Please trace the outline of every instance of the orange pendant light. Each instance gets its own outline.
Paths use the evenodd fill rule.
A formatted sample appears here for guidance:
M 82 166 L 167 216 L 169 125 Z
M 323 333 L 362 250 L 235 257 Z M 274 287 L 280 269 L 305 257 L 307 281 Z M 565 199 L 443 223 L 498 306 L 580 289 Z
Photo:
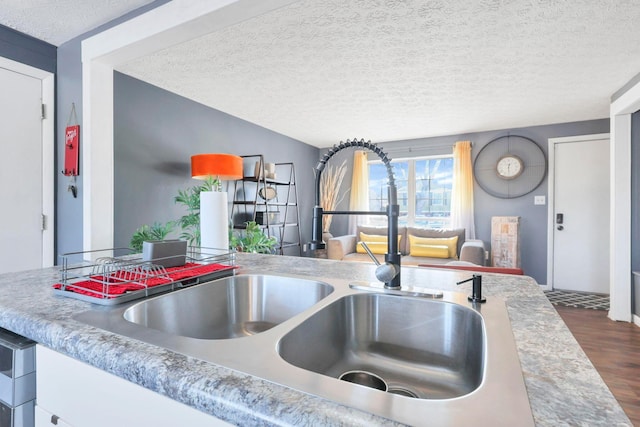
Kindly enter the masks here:
M 199 154 L 191 156 L 191 164 L 192 178 L 205 180 L 209 177 L 217 178 L 220 180 L 236 180 L 242 178 L 243 174 L 243 161 L 240 156 L 229 154 Z

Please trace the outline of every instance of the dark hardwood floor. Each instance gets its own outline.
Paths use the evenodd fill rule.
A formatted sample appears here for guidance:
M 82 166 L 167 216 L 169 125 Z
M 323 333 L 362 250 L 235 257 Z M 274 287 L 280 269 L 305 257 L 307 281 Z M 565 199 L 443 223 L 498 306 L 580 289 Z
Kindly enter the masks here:
M 597 310 L 554 306 L 599 373 L 630 419 L 634 426 L 640 426 L 640 328 L 632 323 L 611 321 L 607 316 L 607 312 L 603 310 Z

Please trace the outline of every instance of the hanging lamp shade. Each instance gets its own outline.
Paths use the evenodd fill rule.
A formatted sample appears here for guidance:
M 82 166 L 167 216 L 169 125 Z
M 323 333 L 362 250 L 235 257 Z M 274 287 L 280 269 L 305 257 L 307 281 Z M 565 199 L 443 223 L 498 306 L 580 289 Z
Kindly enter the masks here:
M 222 190 L 220 181 L 227 180 L 236 180 L 243 177 L 243 161 L 241 157 L 229 154 L 199 154 L 191 156 L 191 164 L 192 178 L 201 179 L 216 178 L 219 184 L 210 191 L 200 191 L 200 234 L 201 248 L 207 248 L 212 254 L 227 253 L 229 249 L 229 226 L 227 192 Z
M 234 180 L 242 178 L 243 174 L 243 161 L 240 156 L 229 154 L 198 154 L 191 156 L 191 166 L 192 178 L 205 180 L 208 177 L 214 177 L 223 180 Z

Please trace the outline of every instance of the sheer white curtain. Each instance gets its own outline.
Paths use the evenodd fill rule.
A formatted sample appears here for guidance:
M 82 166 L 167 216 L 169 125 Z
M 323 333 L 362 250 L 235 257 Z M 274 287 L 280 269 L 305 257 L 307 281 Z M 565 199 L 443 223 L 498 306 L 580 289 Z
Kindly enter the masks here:
M 454 160 L 453 169 L 453 179 L 451 209 L 451 224 L 452 228 L 465 228 L 465 239 L 475 239 L 474 209 L 473 188 L 473 171 L 471 159 L 471 141 L 459 141 L 454 144 L 453 155 Z
M 354 153 L 353 172 L 352 177 L 349 208 L 350 211 L 369 211 L 369 206 L 368 188 L 369 182 L 369 175 L 367 151 L 357 151 Z M 348 234 L 356 234 L 358 224 L 366 223 L 367 216 L 360 216 L 348 215 Z

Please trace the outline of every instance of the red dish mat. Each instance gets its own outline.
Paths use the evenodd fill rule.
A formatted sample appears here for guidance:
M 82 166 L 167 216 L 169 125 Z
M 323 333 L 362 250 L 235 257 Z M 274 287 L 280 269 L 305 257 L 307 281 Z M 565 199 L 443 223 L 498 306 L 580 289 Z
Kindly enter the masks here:
M 148 288 L 199 276 L 218 271 L 230 270 L 237 267 L 219 264 L 204 264 L 188 263 L 183 266 L 165 268 L 169 276 L 157 277 L 152 276 L 145 280 L 142 276 L 138 282 L 129 281 L 117 284 L 119 273 L 124 276 L 126 272 L 117 272 L 112 276 L 106 279 L 102 276 L 92 276 L 91 279 L 69 284 L 64 288 L 65 290 L 97 298 L 114 298 L 127 292 L 139 290 L 145 287 L 141 282 L 145 283 Z M 57 283 L 52 286 L 57 289 L 63 289 L 64 285 Z

